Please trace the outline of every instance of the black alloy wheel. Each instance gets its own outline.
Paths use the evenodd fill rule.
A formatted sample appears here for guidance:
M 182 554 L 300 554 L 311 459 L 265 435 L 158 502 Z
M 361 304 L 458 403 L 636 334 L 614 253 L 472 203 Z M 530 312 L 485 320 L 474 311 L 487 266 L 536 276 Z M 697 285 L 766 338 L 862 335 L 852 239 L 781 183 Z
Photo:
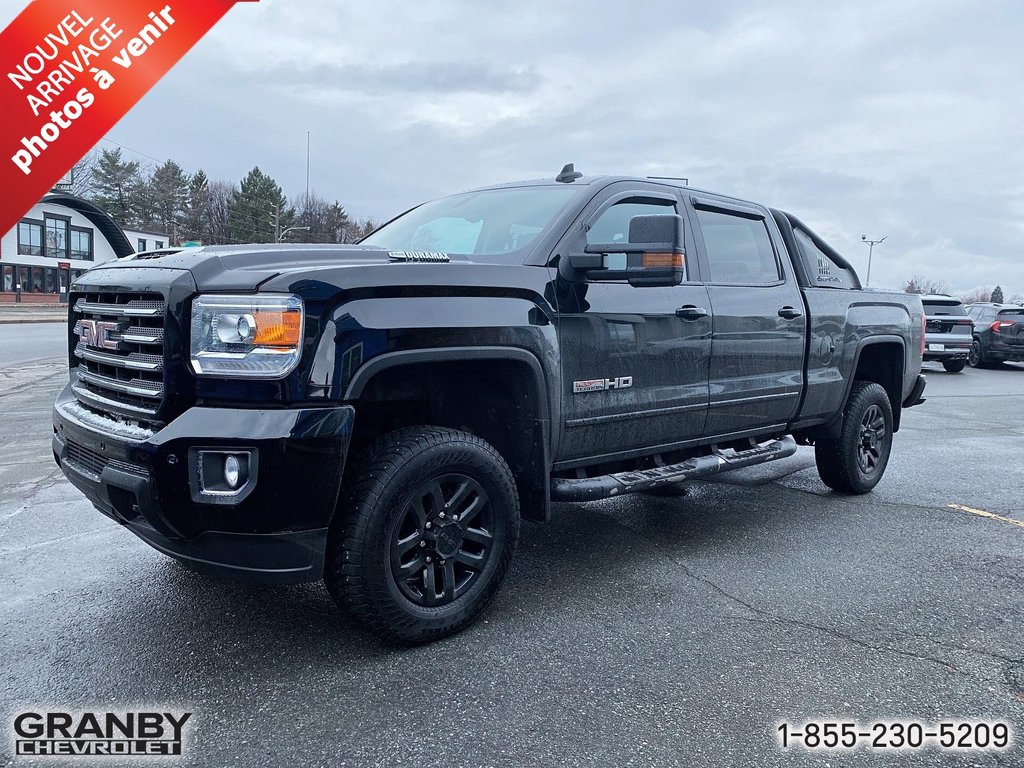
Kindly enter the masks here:
M 882 457 L 882 451 L 886 444 L 887 434 L 885 419 L 881 409 L 878 405 L 873 404 L 865 412 L 861 422 L 860 442 L 857 451 L 858 466 L 865 475 L 870 475 L 879 470 Z
M 981 350 L 981 344 L 979 339 L 975 338 L 972 343 L 968 357 L 968 362 L 971 367 L 977 368 L 982 364 L 983 358 Z
M 449 473 L 433 478 L 414 492 L 397 518 L 390 539 L 391 575 L 402 594 L 418 606 L 436 607 L 450 604 L 471 589 L 484 570 L 492 552 L 494 515 L 489 496 L 479 482 L 463 474 Z
M 466 628 L 487 608 L 507 575 L 520 530 L 519 499 L 514 476 L 502 455 L 479 436 L 448 428 L 425 425 L 398 429 L 361 447 L 349 467 L 328 537 L 324 578 L 332 598 L 376 633 L 395 643 L 412 645 L 434 641 Z

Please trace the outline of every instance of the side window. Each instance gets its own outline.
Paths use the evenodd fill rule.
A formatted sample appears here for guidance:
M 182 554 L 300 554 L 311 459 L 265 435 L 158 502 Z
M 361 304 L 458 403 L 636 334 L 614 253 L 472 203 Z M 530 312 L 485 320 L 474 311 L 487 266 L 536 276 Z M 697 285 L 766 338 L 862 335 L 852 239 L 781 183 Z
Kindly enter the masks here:
M 697 209 L 697 217 L 703 237 L 709 262 L 711 282 L 742 284 L 771 284 L 781 279 L 781 273 L 766 225 L 762 219 L 713 211 Z
M 630 220 L 637 215 L 664 214 L 673 214 L 677 212 L 676 206 L 672 201 L 649 198 L 640 199 L 639 198 L 626 199 L 611 206 L 600 215 L 591 225 L 586 237 L 588 244 L 627 243 Z
M 799 248 L 802 252 L 807 271 L 816 286 L 849 289 L 855 286 L 853 278 L 849 271 L 832 260 L 829 255 L 820 249 L 809 234 L 799 228 L 794 228 L 793 232 Z

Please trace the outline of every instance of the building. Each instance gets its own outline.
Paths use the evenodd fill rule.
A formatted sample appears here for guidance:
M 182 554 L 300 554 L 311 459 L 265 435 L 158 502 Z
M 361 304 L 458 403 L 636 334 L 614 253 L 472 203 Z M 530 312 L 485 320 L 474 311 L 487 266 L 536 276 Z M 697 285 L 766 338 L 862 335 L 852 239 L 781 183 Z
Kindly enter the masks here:
M 169 236 L 159 233 L 122 229 L 105 211 L 85 199 L 63 192 L 55 192 L 46 196 L 29 211 L 16 226 L 0 238 L 0 303 L 17 301 L 19 290 L 22 302 L 56 303 L 66 299 L 69 283 L 84 271 L 97 263 L 126 256 L 138 251 L 162 248 L 169 244 Z

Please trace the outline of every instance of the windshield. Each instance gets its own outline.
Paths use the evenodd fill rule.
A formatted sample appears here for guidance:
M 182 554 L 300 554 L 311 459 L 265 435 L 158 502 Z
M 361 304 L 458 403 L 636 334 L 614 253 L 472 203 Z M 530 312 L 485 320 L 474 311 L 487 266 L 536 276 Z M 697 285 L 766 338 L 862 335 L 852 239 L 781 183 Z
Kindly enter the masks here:
M 379 246 L 392 250 L 417 251 L 435 251 L 477 257 L 481 260 L 503 263 L 521 263 L 522 259 L 506 256 L 528 245 L 539 235 L 579 189 L 571 187 L 532 186 L 486 190 L 455 195 L 426 203 L 408 212 L 370 235 L 361 243 Z

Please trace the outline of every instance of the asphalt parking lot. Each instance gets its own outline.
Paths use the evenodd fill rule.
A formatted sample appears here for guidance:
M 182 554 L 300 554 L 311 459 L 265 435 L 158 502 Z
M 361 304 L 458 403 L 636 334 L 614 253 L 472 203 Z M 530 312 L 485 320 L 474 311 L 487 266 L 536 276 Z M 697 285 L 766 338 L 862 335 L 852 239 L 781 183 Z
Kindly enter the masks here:
M 322 586 L 258 587 L 214 581 L 187 572 L 94 511 L 63 478 L 50 456 L 50 403 L 66 379 L 61 325 L 35 329 L 30 354 L 10 355 L 25 327 L 0 325 L 0 692 L 5 728 L 0 755 L 10 762 L 12 715 L 35 706 L 73 710 L 161 707 L 194 712 L 183 763 L 227 765 L 727 765 L 750 766 L 855 765 L 1024 766 L 1024 365 L 950 375 L 930 364 L 926 404 L 906 412 L 886 477 L 874 493 L 858 498 L 838 497 L 819 482 L 808 448 L 785 461 L 697 485 L 683 498 L 636 497 L 559 507 L 548 525 L 526 524 L 512 574 L 485 619 L 456 638 L 406 651 L 384 645 L 339 614 Z M 812 720 L 1003 720 L 1013 728 L 1016 744 L 1007 752 L 940 753 L 934 748 L 898 754 L 865 749 L 846 754 L 778 748 L 775 726 Z

